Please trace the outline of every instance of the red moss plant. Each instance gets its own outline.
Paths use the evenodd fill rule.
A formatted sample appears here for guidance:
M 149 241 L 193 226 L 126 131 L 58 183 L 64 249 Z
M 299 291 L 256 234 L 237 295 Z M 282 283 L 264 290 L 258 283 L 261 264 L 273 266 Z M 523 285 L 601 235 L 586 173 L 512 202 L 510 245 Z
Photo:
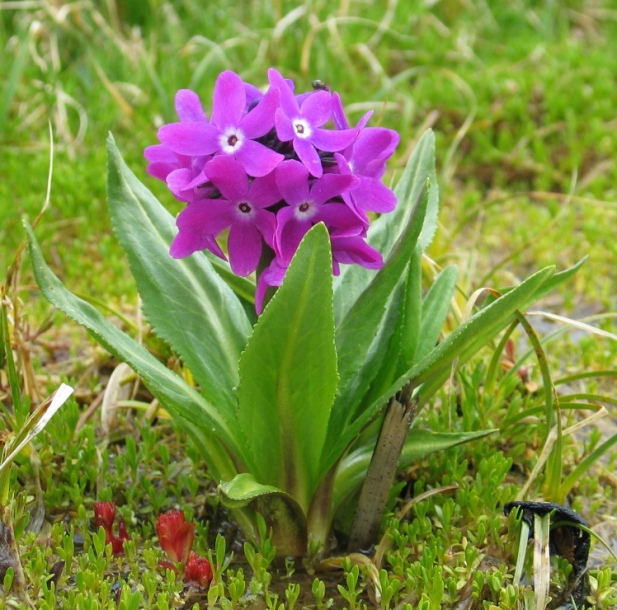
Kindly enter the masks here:
M 184 583 L 206 589 L 209 585 L 213 576 L 210 562 L 206 558 L 198 556 L 192 549 L 194 538 L 195 524 L 186 521 L 183 510 L 175 510 L 159 515 L 156 524 L 156 530 L 162 550 L 166 553 L 169 560 L 160 562 L 162 567 L 171 569 L 177 573 L 182 572 Z
M 115 520 L 116 510 L 116 505 L 112 502 L 106 501 L 104 502 L 97 502 L 93 503 L 95 522 L 96 526 L 104 528 L 106 535 L 106 544 L 112 544 L 113 552 L 114 556 L 120 556 L 124 555 L 124 543 L 129 537 L 124 520 L 120 515 L 118 519 L 118 537 L 113 532 L 113 525 Z

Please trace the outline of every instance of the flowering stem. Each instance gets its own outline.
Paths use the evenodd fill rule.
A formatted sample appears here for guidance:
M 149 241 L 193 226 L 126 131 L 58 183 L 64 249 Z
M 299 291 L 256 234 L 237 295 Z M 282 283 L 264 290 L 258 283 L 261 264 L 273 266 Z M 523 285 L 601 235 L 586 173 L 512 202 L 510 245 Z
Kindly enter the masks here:
M 396 472 L 405 441 L 417 410 L 418 399 L 410 399 L 414 387 L 410 383 L 390 399 L 372 458 L 363 484 L 350 535 L 348 550 L 353 551 L 368 548 L 377 539 L 388 497 Z

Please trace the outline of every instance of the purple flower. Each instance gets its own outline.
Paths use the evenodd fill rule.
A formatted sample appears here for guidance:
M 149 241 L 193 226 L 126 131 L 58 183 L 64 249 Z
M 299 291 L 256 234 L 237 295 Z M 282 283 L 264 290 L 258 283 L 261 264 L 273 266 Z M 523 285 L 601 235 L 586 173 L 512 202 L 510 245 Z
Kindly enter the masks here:
M 357 264 L 369 269 L 380 269 L 383 265 L 383 259 L 382 255 L 365 241 L 366 235 L 331 235 L 331 242 L 333 262 L 333 271 L 334 275 L 338 275 L 340 271 L 339 266 L 341 263 L 346 264 Z
M 381 213 L 386 213 L 391 211 L 395 208 L 397 200 L 392 190 L 386 187 L 381 180 L 385 172 L 387 160 L 391 157 L 399 142 L 400 138 L 396 131 L 384 128 L 366 128 L 365 126 L 371 114 L 367 113 L 358 124 L 359 134 L 353 143 L 341 153 L 334 154 L 341 174 L 351 174 L 359 178 L 360 182 L 357 188 L 344 196 L 345 201 L 359 213 L 368 222 L 365 212 L 370 211 Z M 333 115 L 335 126 L 345 129 L 348 125 L 339 96 L 334 94 L 334 111 Z
M 146 147 L 144 154 L 146 158 L 150 163 L 147 170 L 151 175 L 165 181 L 175 197 L 181 201 L 190 202 L 195 198 L 190 183 L 194 182 L 200 184 L 206 181 L 202 170 L 208 158 L 204 156 L 196 157 L 180 154 L 163 144 Z M 175 98 L 175 105 L 176 111 L 182 123 L 194 123 L 201 122 L 207 124 L 207 118 L 203 110 L 198 95 L 190 90 L 184 89 L 178 91 Z
M 275 120 L 275 127 L 278 138 L 283 142 L 292 141 L 294 151 L 313 176 L 320 178 L 323 173 L 322 163 L 318 151 L 333 152 L 343 150 L 352 143 L 357 133 L 355 129 L 332 130 L 323 129 L 322 126 L 330 120 L 332 113 L 332 95 L 329 91 L 321 90 L 299 98 L 294 95 L 292 90 L 280 73 L 274 69 L 269 69 L 268 74 L 271 87 L 278 87 L 280 98 L 280 108 L 276 109 Z
M 289 205 L 280 209 L 277 214 L 277 223 L 275 235 L 275 251 L 281 263 L 287 266 L 306 232 L 314 225 L 323 220 L 331 234 L 356 235 L 365 229 L 354 214 L 342 201 L 329 203 L 334 198 L 356 185 L 358 181 L 352 176 L 329 173 L 309 183 L 309 172 L 303 164 L 294 160 L 287 160 L 280 164 L 275 171 L 277 185 L 284 200 Z
M 218 77 L 214 91 L 212 114 L 210 122 L 199 121 L 174 123 L 162 126 L 158 134 L 160 141 L 174 152 L 191 157 L 216 154 L 233 156 L 250 176 L 260 177 L 270 173 L 283 158 L 283 155 L 254 140 L 267 134 L 274 127 L 274 114 L 278 106 L 279 94 L 277 88 L 272 88 L 262 97 L 254 108 L 247 112 L 247 107 L 254 98 L 254 92 L 246 87 L 238 75 L 230 71 L 225 71 Z M 247 92 L 249 97 L 247 104 Z
M 205 250 L 209 250 L 222 259 L 227 260 L 225 255 L 216 241 L 216 235 L 209 233 L 200 224 L 202 217 L 207 217 L 207 210 L 206 208 L 208 199 L 200 202 L 190 203 L 180 214 L 176 222 L 179 232 L 174 239 L 170 248 L 170 255 L 174 258 L 178 259 L 186 257 L 197 251 Z
M 228 156 L 217 156 L 207 164 L 205 170 L 211 182 L 221 194 L 222 198 L 197 201 L 191 204 L 180 213 L 176 223 L 180 231 L 172 245 L 171 254 L 175 257 L 186 256 L 199 249 L 201 245 L 224 258 L 219 248 L 216 252 L 207 238 L 214 238 L 224 229 L 229 228 L 228 249 L 230 264 L 234 273 L 240 276 L 245 276 L 255 271 L 261 256 L 264 242 L 272 249 L 276 221 L 273 213 L 265 209 L 281 199 L 273 174 L 250 180 L 239 162 Z
M 374 270 L 384 265 L 381 255 L 367 243 L 368 211 L 384 213 L 392 210 L 397 202 L 394 193 L 382 183 L 387 161 L 392 155 L 399 141 L 398 134 L 390 129 L 366 127 L 372 113 L 365 114 L 354 128 L 350 128 L 339 96 L 323 89 L 295 94 L 293 81 L 287 80 L 274 68 L 267 72 L 270 86 L 265 94 L 230 70 L 221 73 L 215 84 L 211 116 L 209 120 L 196 93 L 187 89 L 179 90 L 174 101 L 179 122 L 163 126 L 158 132 L 160 143 L 144 150 L 150 175 L 165 181 L 175 198 L 188 204 L 177 219 L 178 232 L 169 250 L 172 257 L 181 258 L 200 250 L 207 250 L 226 260 L 226 256 L 217 240 L 222 231 L 228 230 L 227 251 L 232 271 L 241 277 L 251 274 L 265 255 L 272 257 L 270 265 L 257 276 L 256 309 L 260 314 L 268 288 L 279 286 L 303 236 L 316 223 L 323 222 L 330 234 L 334 273 L 338 275 L 340 264 L 358 264 Z M 333 129 L 323 128 L 332 119 Z
M 338 275 L 340 271 L 340 264 L 358 264 L 370 269 L 380 269 L 383 265 L 383 259 L 380 253 L 365 242 L 366 234 L 350 235 L 351 236 L 332 234 L 331 232 L 330 237 L 333 261 L 333 275 Z M 263 310 L 263 302 L 268 288 L 282 285 L 288 266 L 281 263 L 280 259 L 274 259 L 270 264 L 258 277 L 255 298 L 256 313 L 261 314 Z

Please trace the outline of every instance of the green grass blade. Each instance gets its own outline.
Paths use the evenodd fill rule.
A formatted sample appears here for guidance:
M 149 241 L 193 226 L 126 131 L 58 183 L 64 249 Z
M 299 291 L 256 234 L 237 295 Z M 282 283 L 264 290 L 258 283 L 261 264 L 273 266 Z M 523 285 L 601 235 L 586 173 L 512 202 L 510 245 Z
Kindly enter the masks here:
M 418 362 L 428 355 L 437 343 L 442 330 L 443 325 L 448 314 L 458 275 L 458 269 L 456 265 L 451 265 L 442 270 L 427 293 L 422 305 L 422 322 L 415 362 Z
M 191 371 L 205 398 L 224 412 L 230 421 L 234 416 L 236 404 L 233 388 L 238 384 L 238 363 L 251 331 L 251 325 L 240 301 L 203 254 L 198 253 L 181 260 L 173 260 L 169 254 L 169 248 L 176 231 L 173 218 L 127 167 L 110 135 L 108 142 L 109 169 L 108 186 L 108 197 L 114 229 L 127 255 L 143 304 L 143 310 L 155 333 L 170 345 L 179 355 Z
M 6 415 L 11 426 L 15 430 L 20 429 L 27 415 L 24 411 L 22 404 L 20 390 L 21 385 L 17 372 L 14 361 L 6 308 L 4 301 L 7 297 L 4 293 L 4 285 L 2 289 L 0 308 L 0 332 L 2 339 L 3 358 L 7 366 L 8 380 L 10 389 L 14 415 L 10 415 L 2 402 L 2 410 Z
M 581 462 L 577 466 L 563 481 L 559 488 L 559 498 L 566 498 L 572 489 L 590 467 L 608 451 L 611 447 L 617 443 L 617 434 L 615 434 L 597 448 Z
M 422 389 L 421 393 L 424 401 L 441 385 L 435 382 L 440 372 L 448 377 L 452 363 L 457 357 L 461 365 L 483 347 L 506 326 L 514 320 L 517 311 L 533 301 L 535 295 L 547 279 L 553 275 L 554 267 L 550 266 L 532 275 L 519 285 L 482 309 L 461 325 L 408 373 L 408 379 L 414 379 L 418 385 L 429 381 Z
M 16 58 L 12 65 L 8 77 L 3 83 L 3 92 L 0 98 L 0 133 L 4 131 L 7 118 L 10 106 L 17 89 L 21 77 L 27 64 L 29 55 L 28 32 L 22 32 L 18 45 L 19 50 Z M 5 54 L 5 62 L 9 59 Z

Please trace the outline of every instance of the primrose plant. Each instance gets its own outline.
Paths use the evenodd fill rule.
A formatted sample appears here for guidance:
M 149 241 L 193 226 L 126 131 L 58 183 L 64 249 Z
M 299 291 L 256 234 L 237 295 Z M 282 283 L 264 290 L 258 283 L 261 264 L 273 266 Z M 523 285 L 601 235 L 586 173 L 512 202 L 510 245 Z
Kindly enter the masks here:
M 475 438 L 484 433 L 441 433 L 411 428 L 415 415 L 450 377 L 453 366 L 463 364 L 515 320 L 518 313 L 572 274 L 574 269 L 556 275 L 550 266 L 502 293 L 494 290 L 483 306 L 440 342 L 458 274 L 454 266 L 442 269 L 424 295 L 422 261 L 437 226 L 438 198 L 434 166 L 434 136 L 429 130 L 419 141 L 393 192 L 383 181 L 386 165 L 400 139 L 394 130 L 368 126 L 370 112 L 351 128 L 338 95 L 322 87 L 297 95 L 292 83 L 272 68 L 265 93 L 229 70 L 217 79 L 209 120 L 196 93 L 183 89 L 175 96 L 179 121 L 160 128 L 160 143 L 145 150 L 149 173 L 165 181 L 175 197 L 186 204 L 176 221 L 126 166 L 110 136 L 108 199 L 115 231 L 126 253 L 149 321 L 155 333 L 179 355 L 188 374 L 177 375 L 88 304 L 68 291 L 46 265 L 31 229 L 27 226 L 35 275 L 43 293 L 55 305 L 84 326 L 109 351 L 130 364 L 169 413 L 182 424 L 203 455 L 223 499 L 247 534 L 258 538 L 260 514 L 266 522 L 279 555 L 303 556 L 310 552 L 331 552 L 334 518 L 353 548 L 373 543 L 395 471 L 423 455 Z M 354 526 L 344 516 L 356 514 Z M 368 212 L 380 215 L 370 223 Z

